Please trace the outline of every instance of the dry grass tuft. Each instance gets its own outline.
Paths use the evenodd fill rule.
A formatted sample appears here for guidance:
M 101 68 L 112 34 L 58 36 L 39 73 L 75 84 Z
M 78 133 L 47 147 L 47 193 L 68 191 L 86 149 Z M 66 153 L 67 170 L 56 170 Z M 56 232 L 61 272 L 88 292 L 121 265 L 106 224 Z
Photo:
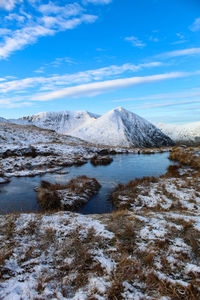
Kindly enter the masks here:
M 91 164 L 95 166 L 102 165 L 109 165 L 113 160 L 114 159 L 109 156 L 100 156 L 94 155 L 90 160 Z
M 182 164 L 185 165 L 187 165 L 199 170 L 200 168 L 200 155 L 195 155 L 195 152 L 200 152 L 200 148 L 198 147 L 191 148 L 175 147 L 170 154 L 169 159 L 174 160 L 172 161 L 177 161 Z
M 142 178 L 137 178 L 133 181 L 131 181 L 127 184 L 119 184 L 114 190 L 110 196 L 110 200 L 114 203 L 115 207 L 119 209 L 128 209 L 133 202 L 134 204 L 134 201 L 140 193 L 139 185 L 140 186 L 149 187 L 151 183 L 155 183 L 158 182 L 158 178 L 152 177 L 144 177 Z M 123 201 L 123 198 L 127 199 L 125 200 L 127 201 Z
M 74 195 L 74 197 L 82 195 L 87 193 L 88 198 L 97 192 L 101 186 L 95 178 L 87 178 L 89 177 L 83 175 L 71 180 L 66 184 L 62 185 L 58 183 L 52 184 L 51 183 L 46 181 L 42 181 L 41 184 L 40 188 L 38 190 L 38 201 L 42 209 L 47 210 L 57 210 L 63 208 L 63 206 L 61 202 L 62 200 L 62 194 L 59 194 L 59 191 L 65 190 L 70 196 L 70 200 Z M 71 208 L 73 210 L 74 207 L 68 207 L 67 202 L 65 206 L 64 204 L 64 208 L 69 209 Z

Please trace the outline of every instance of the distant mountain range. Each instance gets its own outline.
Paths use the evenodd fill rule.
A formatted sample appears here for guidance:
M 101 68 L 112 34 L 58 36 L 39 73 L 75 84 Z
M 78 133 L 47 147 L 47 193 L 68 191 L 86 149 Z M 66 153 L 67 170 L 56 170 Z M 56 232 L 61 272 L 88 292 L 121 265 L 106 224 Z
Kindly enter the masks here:
M 42 128 L 54 130 L 61 134 L 69 135 L 77 137 L 92 143 L 116 146 L 131 147 L 152 147 L 169 146 L 174 144 L 172 140 L 167 135 L 163 133 L 154 125 L 137 115 L 120 107 L 110 111 L 102 116 L 97 115 L 84 111 L 79 111 L 71 112 L 73 111 L 53 112 L 43 112 L 32 116 L 28 116 L 17 120 L 10 120 L 10 122 L 21 124 L 26 124 L 35 125 Z
M 6 123 L 10 121 L 4 118 L 0 117 L 0 123 Z
M 177 143 L 196 144 L 200 144 L 200 121 L 198 122 L 194 122 L 182 125 L 175 124 L 177 125 L 171 124 L 155 124 L 163 133 L 167 135 L 173 140 Z

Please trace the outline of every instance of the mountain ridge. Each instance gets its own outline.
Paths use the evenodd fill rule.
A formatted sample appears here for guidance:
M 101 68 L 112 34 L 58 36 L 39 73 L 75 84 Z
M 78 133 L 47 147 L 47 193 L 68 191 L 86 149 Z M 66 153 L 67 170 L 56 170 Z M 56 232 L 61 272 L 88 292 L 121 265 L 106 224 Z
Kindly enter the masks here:
M 199 144 L 200 142 L 200 121 L 195 121 L 197 122 L 192 122 L 185 124 L 167 124 L 159 123 L 155 124 L 163 133 L 167 135 L 177 143 L 187 143 L 192 144 L 194 143 Z
M 99 143 L 100 140 L 102 144 L 109 144 L 109 145 L 129 147 L 129 146 L 140 147 L 147 147 L 162 146 L 172 144 L 172 142 L 163 134 L 155 126 L 139 116 L 121 107 L 113 109 L 97 119 L 93 120 L 92 124 L 84 124 L 82 128 L 77 128 L 71 132 L 72 135 L 86 140 L 95 143 Z
M 110 146 L 137 147 L 151 147 L 170 146 L 174 144 L 172 140 L 158 129 L 157 127 L 141 117 L 121 107 L 113 109 L 101 116 L 85 111 L 71 111 L 49 112 L 43 112 L 30 116 L 26 116 L 20 119 L 9 121 L 13 123 L 27 125 L 34 125 L 41 128 L 54 130 L 60 134 L 70 135 L 92 143 Z

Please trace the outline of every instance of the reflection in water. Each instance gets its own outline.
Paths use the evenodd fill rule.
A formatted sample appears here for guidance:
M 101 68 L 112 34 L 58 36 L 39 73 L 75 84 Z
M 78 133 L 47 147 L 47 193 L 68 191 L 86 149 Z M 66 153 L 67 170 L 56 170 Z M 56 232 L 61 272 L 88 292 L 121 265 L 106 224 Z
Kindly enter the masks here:
M 66 174 L 55 174 L 51 173 L 41 176 L 29 177 L 13 178 L 10 183 L 6 184 L 0 185 L 0 213 L 4 214 L 4 213 L 16 211 L 24 212 L 31 211 L 40 211 L 40 207 L 37 203 L 37 195 L 34 188 L 40 185 L 41 180 L 46 180 L 51 182 L 65 183 L 72 178 L 82 175 L 86 175 L 89 177 L 95 177 L 102 186 L 98 194 L 92 197 L 90 201 L 78 210 L 80 212 L 84 214 L 101 213 L 110 212 L 113 208 L 108 199 L 111 192 L 118 183 L 126 183 L 131 180 L 133 180 L 137 177 L 150 176 L 158 176 L 165 173 L 167 168 L 171 163 L 168 159 L 168 153 L 164 153 L 160 154 L 148 155 L 127 154 L 113 156 L 113 163 L 107 166 L 99 166 L 95 167 L 89 163 L 79 167 L 72 166 L 63 170 L 70 172 Z

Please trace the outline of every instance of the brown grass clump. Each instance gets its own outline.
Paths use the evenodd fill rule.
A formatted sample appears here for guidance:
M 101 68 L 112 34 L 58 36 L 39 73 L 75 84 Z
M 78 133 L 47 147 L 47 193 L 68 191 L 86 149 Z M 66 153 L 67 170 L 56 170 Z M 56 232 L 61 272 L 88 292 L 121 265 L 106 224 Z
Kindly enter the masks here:
M 130 207 L 131 203 L 134 203 L 134 201 L 137 197 L 141 191 L 139 191 L 141 190 L 137 187 L 143 185 L 141 186 L 148 187 L 151 183 L 155 183 L 158 182 L 158 178 L 152 177 L 145 177 L 141 178 L 137 178 L 133 181 L 131 181 L 127 184 L 123 185 L 124 184 L 119 184 L 114 190 L 110 196 L 110 199 L 118 209 L 127 209 Z M 123 199 L 124 197 L 126 200 L 127 201 L 122 201 Z
M 113 277 L 112 284 L 108 291 L 108 299 L 111 300 L 118 300 L 123 299 L 125 298 L 121 295 L 124 289 L 123 284 L 124 281 L 131 282 L 137 275 L 138 271 L 140 267 L 137 262 L 136 262 L 127 256 L 122 256 L 114 272 Z
M 50 182 L 44 181 L 41 182 L 41 185 L 38 191 L 38 201 L 42 209 L 47 210 L 56 210 L 62 208 L 61 197 L 62 197 L 59 193 L 59 191 L 66 190 L 71 196 L 72 197 L 77 195 L 78 196 L 82 194 L 87 193 L 88 198 L 97 192 L 101 186 L 95 178 L 87 178 L 89 177 L 83 175 L 71 180 L 66 184 L 62 185 L 58 183 L 52 184 Z M 68 207 L 66 203 L 66 205 L 64 208 L 73 209 L 73 207 Z
M 166 177 L 179 177 L 179 171 L 180 165 L 170 165 L 167 170 Z
M 109 165 L 113 160 L 114 159 L 109 156 L 98 156 L 97 155 L 93 156 L 90 160 L 91 164 L 95 166 L 102 165 Z
M 71 180 L 70 181 L 67 185 L 63 186 L 63 189 L 69 189 L 74 192 L 78 193 L 82 193 L 87 189 L 91 187 L 91 182 L 93 182 L 94 189 L 98 190 L 101 186 L 95 178 L 88 178 L 87 176 L 83 175 Z
M 200 156 L 196 156 L 195 154 L 195 150 L 196 151 L 200 152 L 200 148 L 191 148 L 175 147 L 172 151 L 169 156 L 169 160 L 170 159 L 174 161 L 177 161 L 182 164 L 190 166 L 196 169 L 200 169 Z
M 38 192 L 38 201 L 42 209 L 47 210 L 55 210 L 61 207 L 61 202 L 57 193 L 56 190 L 52 190 L 51 186 L 50 189 L 44 188 L 43 189 L 41 184 L 41 187 Z
M 192 284 L 192 283 L 187 286 L 184 286 L 178 283 L 165 280 L 166 279 L 159 279 L 157 275 L 152 271 L 150 272 L 149 272 L 146 278 L 146 282 L 149 289 L 150 290 L 158 292 L 158 294 L 169 298 L 175 300 L 198 300 L 200 295 L 200 294 L 197 287 Z

